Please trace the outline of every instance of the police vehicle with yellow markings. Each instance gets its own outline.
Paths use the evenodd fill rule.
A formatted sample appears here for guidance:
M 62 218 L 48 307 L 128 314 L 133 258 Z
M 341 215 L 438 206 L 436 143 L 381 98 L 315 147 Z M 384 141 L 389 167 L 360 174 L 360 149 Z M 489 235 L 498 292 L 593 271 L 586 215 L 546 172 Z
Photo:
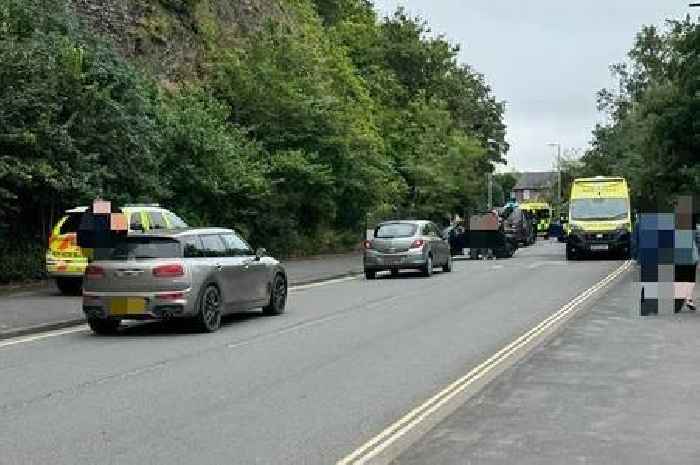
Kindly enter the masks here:
M 88 207 L 77 207 L 66 211 L 64 216 L 56 223 L 50 235 L 46 258 L 46 268 L 49 278 L 54 279 L 59 290 L 66 295 L 77 295 L 81 292 L 84 273 L 92 253 L 91 249 L 83 249 L 77 245 L 77 232 Z M 184 228 L 188 226 L 184 221 L 172 212 L 155 204 L 131 204 L 120 208 L 126 217 L 128 230 L 142 232 L 146 231 Z

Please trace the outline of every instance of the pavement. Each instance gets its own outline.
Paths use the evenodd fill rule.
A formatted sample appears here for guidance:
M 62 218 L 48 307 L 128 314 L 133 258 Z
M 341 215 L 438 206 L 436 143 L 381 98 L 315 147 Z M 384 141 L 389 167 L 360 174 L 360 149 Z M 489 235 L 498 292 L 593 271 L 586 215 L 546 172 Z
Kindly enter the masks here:
M 636 272 L 631 272 L 589 310 L 573 321 L 550 342 L 538 348 L 439 424 L 393 462 L 394 465 L 549 464 L 699 464 L 700 457 L 700 314 L 686 312 L 648 317 L 639 317 L 639 291 L 635 284 Z
M 7 289 L 0 296 L 0 339 L 45 330 L 71 326 L 84 322 L 80 297 L 62 296 L 52 281 L 44 281 L 16 290 Z M 362 273 L 363 269 L 361 254 L 345 254 L 314 257 L 309 259 L 300 259 L 284 262 L 291 286 Z
M 265 318 L 257 311 L 227 318 L 223 328 L 215 334 L 197 334 L 184 328 L 153 323 L 132 325 L 113 337 L 97 337 L 84 326 L 0 343 L 0 465 L 50 464 L 262 464 L 327 465 L 337 462 L 419 404 L 514 340 L 620 266 L 621 262 L 612 260 L 566 262 L 562 244 L 544 242 L 518 251 L 513 259 L 494 261 L 456 261 L 453 273 L 438 272 L 429 279 L 410 272 L 370 281 L 360 277 L 297 289 L 290 294 L 287 314 Z M 432 459 L 417 463 L 436 464 Z

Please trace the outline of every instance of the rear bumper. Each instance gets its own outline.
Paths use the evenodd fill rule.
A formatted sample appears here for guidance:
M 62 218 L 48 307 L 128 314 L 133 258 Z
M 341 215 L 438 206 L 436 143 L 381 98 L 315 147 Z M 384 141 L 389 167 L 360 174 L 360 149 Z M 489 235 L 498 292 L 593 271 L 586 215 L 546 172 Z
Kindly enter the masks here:
M 569 233 L 566 237 L 567 245 L 573 250 L 587 252 L 604 252 L 608 251 L 615 252 L 629 252 L 631 244 L 631 235 L 627 232 L 616 232 L 592 233 Z
M 87 266 L 87 260 L 63 260 L 55 258 L 46 258 L 46 267 L 47 275 L 51 278 L 61 278 L 63 277 L 78 278 L 82 277 Z
M 151 292 L 147 293 L 127 292 L 96 292 L 84 290 L 83 295 L 82 309 L 87 318 L 116 318 L 124 320 L 161 320 L 182 317 L 190 317 L 195 316 L 197 312 L 195 302 L 197 297 L 190 288 L 183 291 Z M 181 298 L 171 299 L 166 299 L 161 296 L 175 294 L 182 294 Z
M 366 252 L 363 259 L 364 270 L 378 271 L 396 269 L 416 269 L 425 266 L 427 259 L 422 250 L 418 250 L 415 252 L 410 251 L 396 254 L 385 254 L 377 252 Z

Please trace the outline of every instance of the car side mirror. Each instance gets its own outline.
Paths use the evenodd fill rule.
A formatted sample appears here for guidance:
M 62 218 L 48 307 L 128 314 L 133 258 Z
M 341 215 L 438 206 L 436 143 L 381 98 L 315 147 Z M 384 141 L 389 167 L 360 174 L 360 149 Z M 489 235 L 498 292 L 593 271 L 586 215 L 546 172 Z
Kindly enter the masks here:
M 268 256 L 267 250 L 264 248 L 258 248 L 256 251 L 255 256 L 256 260 L 259 260 L 264 257 Z

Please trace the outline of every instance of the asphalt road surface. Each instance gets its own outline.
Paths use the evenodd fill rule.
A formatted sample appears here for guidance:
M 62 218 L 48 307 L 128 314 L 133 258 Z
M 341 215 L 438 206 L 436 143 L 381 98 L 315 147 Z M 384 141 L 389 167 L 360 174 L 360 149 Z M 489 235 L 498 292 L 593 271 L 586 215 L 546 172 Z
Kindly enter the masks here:
M 0 465 L 9 464 L 293 464 L 333 464 L 440 389 L 475 366 L 619 266 L 620 261 L 606 260 L 566 263 L 562 244 L 541 242 L 504 261 L 456 261 L 453 273 L 437 273 L 429 280 L 410 273 L 374 281 L 355 279 L 298 290 L 290 295 L 288 313 L 279 317 L 262 317 L 255 313 L 230 318 L 218 333 L 205 335 L 156 324 L 137 325 L 114 337 L 98 337 L 82 330 L 47 338 L 0 347 Z
M 84 316 L 80 307 L 81 297 L 62 296 L 52 281 L 46 281 L 23 291 L 0 294 L 0 339 L 6 334 L 19 329 L 34 328 L 44 325 L 62 323 L 68 321 L 82 320 Z M 361 255 L 355 254 L 347 254 L 288 261 L 284 263 L 291 284 L 305 283 L 349 274 L 363 272 Z

